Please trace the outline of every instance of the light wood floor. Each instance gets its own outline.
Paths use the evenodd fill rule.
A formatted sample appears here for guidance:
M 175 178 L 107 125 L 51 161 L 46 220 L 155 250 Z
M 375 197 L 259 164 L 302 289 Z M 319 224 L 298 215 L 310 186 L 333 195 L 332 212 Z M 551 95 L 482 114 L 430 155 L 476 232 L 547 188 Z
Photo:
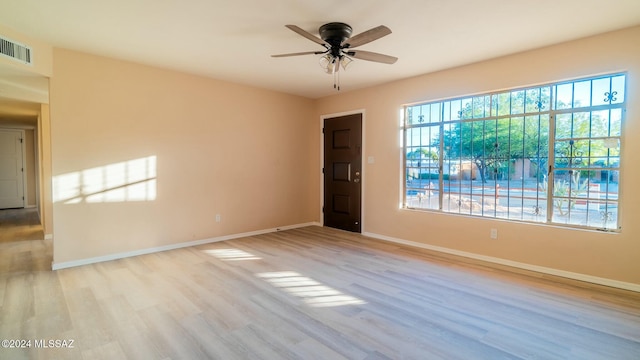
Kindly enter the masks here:
M 74 349 L 0 349 L 0 359 L 399 359 L 640 359 L 640 294 L 532 274 L 515 273 L 366 238 L 359 235 L 318 227 L 308 227 L 56 271 L 48 271 L 51 244 L 41 240 L 0 244 L 0 339 L 73 340 Z
M 11 242 L 29 240 L 44 240 L 44 235 L 43 230 L 40 224 L 36 208 L 29 208 L 27 209 L 0 209 L 0 243 L 7 242 Z

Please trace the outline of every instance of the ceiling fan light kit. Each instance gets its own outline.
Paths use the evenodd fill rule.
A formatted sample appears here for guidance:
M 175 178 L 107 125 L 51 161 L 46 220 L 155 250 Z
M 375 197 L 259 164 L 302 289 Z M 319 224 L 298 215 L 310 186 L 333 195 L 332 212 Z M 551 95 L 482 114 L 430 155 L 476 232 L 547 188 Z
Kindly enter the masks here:
M 392 64 L 396 62 L 398 58 L 391 56 L 367 51 L 355 50 L 351 49 L 368 43 L 390 34 L 392 30 L 382 25 L 371 29 L 352 37 L 352 28 L 348 24 L 337 22 L 333 22 L 322 25 L 319 29 L 320 38 L 310 33 L 295 25 L 285 25 L 286 27 L 304 37 L 324 47 L 324 51 L 312 51 L 272 55 L 272 57 L 285 57 L 305 55 L 322 55 L 319 60 L 320 67 L 328 74 L 334 74 L 334 88 L 340 91 L 339 80 L 339 71 L 341 66 L 344 71 L 354 58 L 357 59 L 388 64 Z
M 335 57 L 329 54 L 326 54 L 319 59 L 320 66 L 327 74 L 331 74 L 340 70 L 335 67 L 342 67 L 345 71 L 347 67 L 353 60 L 349 56 L 343 55 L 339 57 Z

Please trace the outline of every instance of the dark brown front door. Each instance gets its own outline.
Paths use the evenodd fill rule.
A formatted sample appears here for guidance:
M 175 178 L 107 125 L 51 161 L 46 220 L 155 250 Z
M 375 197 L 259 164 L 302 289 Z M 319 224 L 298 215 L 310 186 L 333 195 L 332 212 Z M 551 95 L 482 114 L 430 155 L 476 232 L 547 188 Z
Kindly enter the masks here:
M 324 225 L 330 227 L 356 232 L 361 232 L 361 184 L 362 162 L 361 158 L 362 130 L 362 113 L 344 116 L 324 119 Z

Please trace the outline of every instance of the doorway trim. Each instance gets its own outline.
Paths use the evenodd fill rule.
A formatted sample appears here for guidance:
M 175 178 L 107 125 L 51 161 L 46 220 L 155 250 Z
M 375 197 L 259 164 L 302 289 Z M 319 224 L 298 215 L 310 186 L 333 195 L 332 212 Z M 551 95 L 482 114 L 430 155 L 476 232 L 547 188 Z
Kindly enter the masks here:
M 365 154 L 367 153 L 366 142 L 366 116 L 365 109 L 358 109 L 344 112 L 321 115 L 319 123 L 320 137 L 319 176 L 320 191 L 319 212 L 320 225 L 324 227 L 324 214 L 323 210 L 324 202 L 324 195 L 325 191 L 324 186 L 324 174 L 322 170 L 324 166 L 324 135 L 323 130 L 325 118 L 326 119 L 356 114 L 361 114 L 362 120 L 362 128 L 361 161 L 362 165 L 361 170 L 361 206 L 360 217 L 361 229 L 360 234 L 365 233 L 366 220 L 365 213 L 365 199 L 366 171 Z
M 26 140 L 25 138 L 26 134 L 25 130 L 33 128 L 29 126 L 13 126 L 9 124 L 4 126 L 4 125 L 0 125 L 0 129 L 11 131 L 16 131 L 20 132 L 21 142 L 21 163 L 22 171 L 20 176 L 22 184 L 22 208 L 27 208 L 28 190 L 27 181 L 26 146 Z

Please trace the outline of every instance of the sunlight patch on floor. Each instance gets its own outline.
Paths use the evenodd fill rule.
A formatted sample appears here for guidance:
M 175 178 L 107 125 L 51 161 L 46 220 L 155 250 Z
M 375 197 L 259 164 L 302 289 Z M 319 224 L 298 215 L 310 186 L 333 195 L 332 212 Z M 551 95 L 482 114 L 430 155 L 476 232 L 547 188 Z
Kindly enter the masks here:
M 293 295 L 300 298 L 307 304 L 314 307 L 330 307 L 346 305 L 353 305 L 366 304 L 366 302 L 353 296 L 347 295 L 339 291 L 310 278 L 293 271 L 284 271 L 280 272 L 267 272 L 256 275 L 276 287 L 280 288 Z
M 258 260 L 262 258 L 242 250 L 233 248 L 226 248 L 224 249 L 214 249 L 202 250 L 207 254 L 226 261 L 231 261 L 254 260 Z

